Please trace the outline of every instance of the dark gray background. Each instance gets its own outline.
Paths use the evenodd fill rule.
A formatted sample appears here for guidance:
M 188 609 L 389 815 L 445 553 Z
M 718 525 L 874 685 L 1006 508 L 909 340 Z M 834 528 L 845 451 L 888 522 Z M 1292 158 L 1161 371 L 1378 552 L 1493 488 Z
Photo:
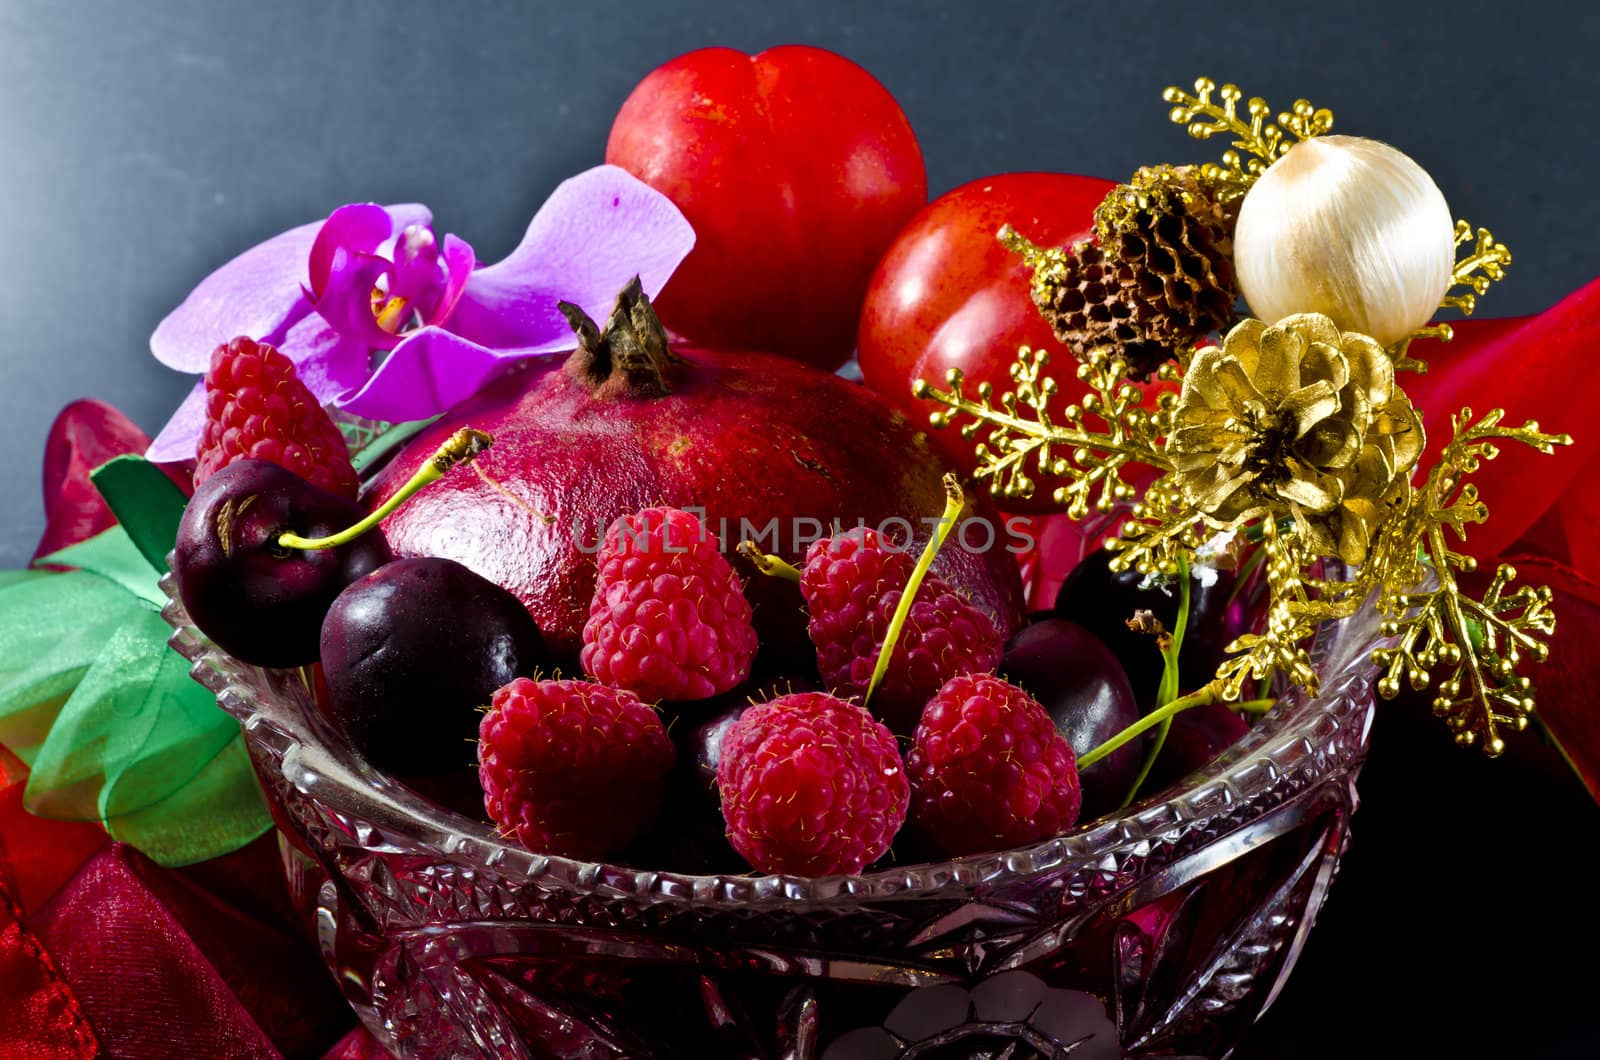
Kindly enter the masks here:
M 7 253 L 0 255 L 0 496 L 0 567 L 24 563 L 39 533 L 38 454 L 54 411 L 79 395 L 110 399 L 153 434 L 191 383 L 151 360 L 146 340 L 156 322 L 208 271 L 252 243 L 353 200 L 421 200 L 489 261 L 513 247 L 532 212 L 560 178 L 600 161 L 613 112 L 639 78 L 660 62 L 701 45 L 823 44 L 864 64 L 898 97 L 922 140 L 933 194 L 987 173 L 1047 168 L 1120 177 L 1142 162 L 1211 157 L 1219 146 L 1195 144 L 1166 121 L 1160 88 L 1205 73 L 1285 107 L 1298 95 L 1335 110 L 1338 130 L 1391 140 L 1431 170 L 1458 215 L 1492 228 L 1517 254 L 1512 273 L 1484 303 L 1489 315 L 1537 311 L 1595 274 L 1599 15 L 1578 5 L 1345 2 L 1310 4 L 1008 3 L 763 4 L 733 1 L 425 4 L 416 2 L 84 3 L 0 0 L 0 188 Z M 1583 990 L 1600 933 L 1591 895 L 1550 867 L 1569 827 L 1597 834 L 1594 810 L 1564 782 L 1516 765 L 1487 768 L 1450 750 L 1440 732 L 1402 730 L 1382 740 L 1363 789 L 1389 801 L 1361 814 L 1351 863 L 1290 987 L 1248 1051 L 1250 1056 L 1383 1055 L 1404 1042 L 1461 1055 L 1571 1056 L 1600 1049 Z M 1450 914 L 1505 907 L 1521 895 L 1544 925 L 1495 934 L 1449 923 Z M 1511 840 L 1489 839 L 1493 823 L 1518 826 Z

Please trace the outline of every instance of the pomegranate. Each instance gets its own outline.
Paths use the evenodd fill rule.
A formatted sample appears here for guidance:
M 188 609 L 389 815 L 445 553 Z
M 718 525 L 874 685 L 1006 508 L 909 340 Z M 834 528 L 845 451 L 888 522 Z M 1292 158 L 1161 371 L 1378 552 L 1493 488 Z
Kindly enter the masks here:
M 380 505 L 461 425 L 492 433 L 495 444 L 472 465 L 427 487 L 386 521 L 385 534 L 397 556 L 440 556 L 456 560 L 514 593 L 528 608 L 558 656 L 574 659 L 595 579 L 594 553 L 609 523 L 619 515 L 657 504 L 697 509 L 741 573 L 745 574 L 766 661 L 793 673 L 792 661 L 807 657 L 801 596 L 792 582 L 760 576 L 734 550 L 742 537 L 754 537 L 764 550 L 799 564 L 810 542 L 829 533 L 834 524 L 878 526 L 919 548 L 943 506 L 942 465 L 928 438 L 868 389 L 779 356 L 669 347 L 654 310 L 635 284 L 623 293 L 603 332 L 574 307 L 565 307 L 580 345 L 560 369 L 535 378 L 514 369 L 414 438 L 372 482 L 364 500 Z M 991 615 L 1007 637 L 1023 617 L 1020 578 L 1005 526 L 978 500 L 939 555 L 934 569 Z

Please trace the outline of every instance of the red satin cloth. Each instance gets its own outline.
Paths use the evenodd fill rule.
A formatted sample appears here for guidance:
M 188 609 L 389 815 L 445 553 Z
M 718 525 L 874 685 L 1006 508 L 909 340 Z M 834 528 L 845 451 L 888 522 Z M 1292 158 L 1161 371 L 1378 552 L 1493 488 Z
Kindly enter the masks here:
M 42 480 L 46 529 L 35 552 L 35 559 L 97 535 L 117 522 L 89 478 L 90 472 L 110 459 L 128 453 L 143 453 L 151 440 L 115 407 L 94 399 L 82 399 L 65 406 L 55 420 L 47 437 L 42 466 Z M 186 494 L 193 493 L 186 467 L 171 465 L 162 468 Z
M 293 923 L 272 835 L 224 858 L 183 870 L 164 870 L 92 825 L 42 820 L 23 811 L 21 801 L 27 772 L 15 758 L 0 750 L 0 1058 L 242 1058 L 383 1056 L 365 1035 L 348 1034 L 354 1021 L 312 948 Z

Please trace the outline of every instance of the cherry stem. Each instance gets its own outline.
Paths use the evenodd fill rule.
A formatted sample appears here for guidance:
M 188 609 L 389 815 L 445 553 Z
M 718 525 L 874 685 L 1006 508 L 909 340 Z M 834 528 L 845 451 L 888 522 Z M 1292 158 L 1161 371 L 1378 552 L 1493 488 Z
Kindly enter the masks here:
M 1180 679 L 1180 658 L 1191 607 L 1191 587 L 1189 566 L 1186 558 L 1181 553 L 1178 558 L 1179 604 L 1175 620 L 1175 627 L 1168 642 L 1162 652 L 1164 667 L 1157 694 L 1157 705 L 1162 706 L 1176 697 Z M 1161 725 L 1134 781 L 1119 808 L 1125 808 L 1133 802 L 1146 781 L 1162 751 L 1171 729 L 1172 718 L 1168 717 Z
M 778 556 L 761 552 L 752 541 L 744 540 L 737 547 L 737 551 L 751 562 L 761 574 L 785 579 L 798 583 L 803 575 L 800 570 Z
M 1162 721 L 1149 750 L 1142 763 L 1140 770 L 1128 792 L 1123 799 L 1118 808 L 1125 808 L 1132 804 L 1146 781 L 1157 759 L 1163 750 L 1173 722 L 1173 717 L 1168 717 Z
M 1163 661 L 1163 673 L 1159 684 L 1157 706 L 1162 705 L 1176 697 L 1179 689 L 1180 673 L 1180 656 L 1186 634 L 1191 604 L 1191 581 L 1187 558 L 1180 554 L 1177 559 L 1178 572 L 1179 605 L 1170 639 L 1162 651 Z
M 1116 751 L 1145 732 L 1161 724 L 1184 710 L 1213 703 L 1224 703 L 1231 709 L 1239 711 L 1259 712 L 1270 708 L 1277 701 L 1273 699 L 1260 699 L 1227 704 L 1220 682 L 1214 680 L 1189 695 L 1173 700 L 1153 711 L 1077 759 L 1080 772 Z
M 879 651 L 867 690 L 863 698 L 863 706 L 867 705 L 885 675 L 914 601 L 916 593 L 926 576 L 937 554 L 948 537 L 965 505 L 965 497 L 954 474 L 946 474 L 943 479 L 946 496 L 945 506 L 937 526 L 914 567 L 903 590 Z
M 1131 741 L 1135 740 L 1164 722 L 1194 706 L 1204 706 L 1208 703 L 1222 703 L 1222 683 L 1213 681 L 1186 695 L 1156 708 L 1108 740 L 1078 759 L 1078 772 L 1081 772 Z
M 1183 710 L 1221 701 L 1223 697 L 1220 682 L 1212 681 L 1189 695 L 1175 699 L 1161 706 L 1080 757 L 1076 762 L 1080 772 L 1124 746 L 1150 729 L 1162 724 Z
M 343 531 L 325 537 L 308 539 L 291 532 L 282 533 L 277 542 L 281 548 L 308 551 L 332 548 L 345 544 L 370 530 L 424 487 L 441 477 L 456 466 L 468 463 L 490 446 L 493 440 L 489 434 L 470 428 L 461 428 L 385 503 L 361 520 Z

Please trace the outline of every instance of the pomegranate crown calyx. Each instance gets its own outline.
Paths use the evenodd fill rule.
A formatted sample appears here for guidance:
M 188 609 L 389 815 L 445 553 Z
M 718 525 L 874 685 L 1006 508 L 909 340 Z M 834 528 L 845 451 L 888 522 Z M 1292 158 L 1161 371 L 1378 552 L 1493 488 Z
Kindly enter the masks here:
M 568 373 L 590 387 L 597 397 L 662 397 L 670 391 L 663 376 L 666 368 L 679 360 L 668 347 L 666 332 L 641 285 L 636 275 L 619 294 L 613 309 L 602 330 L 578 305 L 563 301 L 558 304 L 577 336 L 579 346 L 564 365 Z

